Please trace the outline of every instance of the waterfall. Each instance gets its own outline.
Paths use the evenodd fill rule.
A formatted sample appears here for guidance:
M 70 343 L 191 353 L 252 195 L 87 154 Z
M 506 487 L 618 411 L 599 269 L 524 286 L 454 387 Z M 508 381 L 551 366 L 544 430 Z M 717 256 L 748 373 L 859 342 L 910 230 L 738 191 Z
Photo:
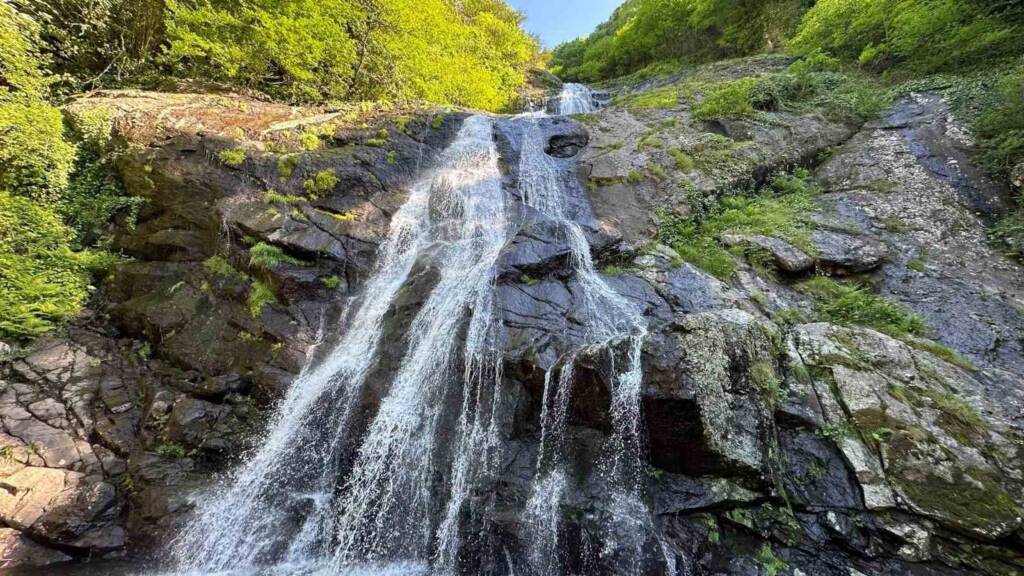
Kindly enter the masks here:
M 593 93 L 590 88 L 584 85 L 575 83 L 565 83 L 561 92 L 557 98 L 558 107 L 558 113 L 563 116 L 568 115 L 591 113 L 596 110 L 593 97 Z
M 435 435 L 450 386 L 461 319 L 471 313 L 464 352 L 468 378 L 465 402 L 487 401 L 470 390 L 484 387 L 486 378 L 495 378 L 497 351 L 492 348 L 494 263 L 508 238 L 505 202 L 490 118 L 475 116 L 467 119 L 454 143 L 440 157 L 437 170 L 412 188 L 409 199 L 392 219 L 389 236 L 380 250 L 379 262 L 333 351 L 320 363 L 306 370 L 291 387 L 257 450 L 219 492 L 202 494 L 194 519 L 175 542 L 174 551 L 180 570 L 208 573 L 255 566 L 283 555 L 291 563 L 326 557 L 335 568 L 358 562 L 429 561 L 433 525 L 430 519 L 441 504 L 432 488 L 437 462 Z M 343 462 L 346 445 L 357 441 L 350 427 L 382 341 L 385 316 L 418 263 L 429 260 L 440 277 L 408 330 L 408 348 L 352 463 Z M 490 442 L 479 431 L 488 427 L 486 411 L 462 418 L 458 452 L 483 458 L 478 450 Z M 288 525 L 288 493 L 306 495 L 305 518 L 286 550 L 279 551 L 282 527 Z M 458 470 L 451 506 L 466 495 L 458 485 L 475 471 Z
M 198 495 L 194 517 L 174 542 L 172 551 L 180 574 L 334 574 L 455 575 L 463 559 L 477 552 L 466 525 L 486 517 L 490 504 L 483 498 L 500 480 L 503 429 L 509 411 L 502 371 L 504 328 L 499 320 L 496 283 L 499 258 L 517 234 L 502 179 L 492 117 L 471 116 L 431 171 L 412 187 L 408 199 L 392 219 L 388 237 L 379 249 L 378 262 L 361 295 L 350 301 L 330 350 L 301 373 L 275 412 L 264 438 L 241 466 L 215 488 Z M 540 443 L 534 477 L 520 515 L 523 558 L 516 560 L 505 546 L 498 571 L 544 576 L 565 574 L 562 506 L 577 481 L 567 463 L 569 416 L 578 359 L 601 357 L 608 368 L 611 431 L 592 478 L 606 495 L 600 518 L 599 555 L 613 574 L 636 574 L 642 546 L 650 541 L 650 515 L 644 503 L 640 406 L 640 351 L 647 331 L 641 313 L 596 271 L 587 238 L 566 197 L 581 192 L 566 165 L 546 154 L 541 115 L 525 115 L 509 120 L 520 137 L 519 190 L 523 203 L 554 221 L 570 253 L 570 271 L 579 302 L 572 321 L 582 323 L 583 337 L 547 372 L 543 395 Z M 572 98 L 562 100 L 563 111 L 592 110 L 589 92 L 567 85 Z M 397 326 L 393 311 L 417 297 L 423 301 L 407 326 Z
M 581 227 L 568 212 L 566 185 L 556 161 L 544 152 L 546 143 L 539 125 L 540 116 L 524 116 L 519 186 L 525 203 L 557 222 L 570 249 L 570 267 L 579 285 L 584 307 L 575 313 L 583 321 L 587 339 L 583 349 L 570 352 L 547 374 L 543 398 L 542 435 L 533 490 L 526 508 L 526 526 L 532 542 L 529 561 L 534 572 L 545 576 L 564 573 L 560 556 L 561 506 L 568 486 L 564 444 L 574 376 L 574 363 L 580 354 L 605 352 L 610 364 L 612 434 L 597 469 L 611 505 L 603 534 L 606 545 L 622 546 L 621 533 L 636 534 L 637 540 L 625 544 L 634 552 L 617 573 L 626 574 L 635 573 L 641 547 L 649 534 L 650 515 L 643 501 L 640 398 L 642 377 L 640 352 L 646 332 L 645 322 L 636 307 L 612 289 L 594 267 L 589 244 Z M 625 351 L 624 363 L 618 357 L 623 347 Z M 552 377 L 555 370 L 559 372 L 558 378 Z

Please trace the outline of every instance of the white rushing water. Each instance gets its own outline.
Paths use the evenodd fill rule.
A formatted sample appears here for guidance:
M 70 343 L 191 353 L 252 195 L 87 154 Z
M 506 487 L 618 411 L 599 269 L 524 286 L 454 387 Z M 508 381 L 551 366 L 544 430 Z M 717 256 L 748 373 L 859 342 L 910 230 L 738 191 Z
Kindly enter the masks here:
M 639 559 L 641 546 L 650 533 L 647 526 L 650 516 L 642 499 L 640 394 L 642 377 L 640 351 L 646 332 L 645 322 L 634 305 L 612 289 L 595 268 L 584 230 L 569 214 L 567 185 L 556 160 L 546 154 L 540 116 L 527 116 L 522 120 L 525 126 L 521 145 L 519 185 L 525 203 L 557 222 L 570 249 L 570 265 L 583 301 L 583 308 L 573 312 L 584 324 L 586 342 L 583 349 L 571 351 L 546 376 L 543 402 L 542 435 L 533 489 L 526 511 L 526 528 L 532 541 L 529 561 L 534 572 L 543 575 L 564 573 L 563 560 L 560 556 L 561 508 L 569 486 L 565 459 L 567 422 L 574 379 L 574 365 L 579 354 L 606 354 L 610 365 L 612 435 L 597 467 L 610 505 L 603 536 L 606 546 L 632 548 L 634 560 Z M 638 540 L 628 543 L 621 542 L 621 533 L 635 534 Z M 628 557 L 622 574 L 634 573 L 636 568 Z M 621 348 L 625 348 L 625 362 L 619 362 Z
M 570 115 L 591 113 L 596 110 L 592 90 L 588 87 L 584 85 L 575 83 L 565 83 L 561 92 L 557 98 L 558 104 L 558 111 L 561 116 Z
M 178 574 L 252 574 L 258 565 L 260 574 L 445 575 L 456 573 L 466 545 L 465 518 L 482 516 L 479 487 L 491 487 L 499 476 L 502 410 L 501 327 L 496 310 L 496 270 L 499 257 L 517 233 L 508 213 L 492 119 L 473 115 L 393 218 L 375 269 L 361 295 L 350 304 L 332 349 L 299 376 L 274 414 L 265 437 L 242 466 L 216 488 L 198 495 L 195 516 L 173 544 Z M 574 482 L 567 461 L 568 423 L 577 358 L 603 358 L 609 369 L 611 433 L 594 472 L 606 496 L 600 539 L 619 574 L 635 574 L 641 546 L 650 539 L 650 515 L 643 502 L 640 403 L 640 350 L 647 330 L 639 310 L 615 291 L 595 269 L 586 235 L 570 210 L 567 168 L 544 152 L 543 115 L 513 119 L 522 136 L 518 186 L 524 203 L 555 221 L 570 252 L 573 291 L 580 299 L 572 320 L 582 324 L 584 340 L 548 371 L 544 389 L 541 439 L 531 491 L 521 518 L 527 573 L 543 576 L 564 574 L 563 507 Z M 382 346 L 394 306 L 408 299 L 407 295 L 420 296 L 423 302 L 407 325 L 390 328 L 405 335 L 401 357 L 383 362 Z M 563 113 L 578 113 L 594 109 L 590 92 L 567 84 L 570 98 L 560 100 Z M 510 575 L 519 563 L 505 548 Z M 377 412 L 367 415 L 366 403 L 373 402 Z

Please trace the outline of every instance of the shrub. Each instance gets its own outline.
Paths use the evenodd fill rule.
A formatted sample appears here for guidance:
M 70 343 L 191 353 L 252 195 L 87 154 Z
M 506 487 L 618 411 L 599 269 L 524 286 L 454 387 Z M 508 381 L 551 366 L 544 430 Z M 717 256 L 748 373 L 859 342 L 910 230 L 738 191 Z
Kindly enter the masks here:
M 1024 40 L 1011 17 L 1005 17 L 990 11 L 997 8 L 996 4 L 958 0 L 819 0 L 807 14 L 789 47 L 794 54 L 804 56 L 819 52 L 878 71 L 896 66 L 919 73 L 955 69 L 1012 54 L 1019 54 L 1024 48 Z
M 745 78 L 731 82 L 723 83 L 711 89 L 705 96 L 704 100 L 693 108 L 693 117 L 697 119 L 737 119 L 752 116 L 755 111 L 753 105 L 753 92 L 758 83 L 757 79 L 749 78 Z
M 63 140 L 64 129 L 61 114 L 58 110 L 42 101 L 19 96 L 6 101 L 0 100 L 0 188 L 53 206 L 61 200 L 68 186 L 70 173 L 75 161 L 75 147 Z
M 90 271 L 101 268 L 110 262 L 108 258 L 88 252 L 72 252 L 69 243 L 73 233 L 52 210 L 27 199 L 0 192 L 0 336 L 22 338 L 38 336 L 52 329 L 55 325 L 76 315 L 90 294 Z
M 998 173 L 1008 173 L 1019 163 L 1024 161 L 1024 71 L 1018 71 L 999 81 L 997 104 L 981 113 L 975 127 L 980 149 L 980 159 L 987 168 Z

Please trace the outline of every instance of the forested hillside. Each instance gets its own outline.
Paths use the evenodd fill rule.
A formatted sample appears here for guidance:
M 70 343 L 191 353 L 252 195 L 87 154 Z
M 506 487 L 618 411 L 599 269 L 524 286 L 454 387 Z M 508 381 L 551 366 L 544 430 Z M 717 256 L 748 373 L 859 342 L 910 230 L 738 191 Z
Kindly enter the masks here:
M 795 60 L 784 74 L 766 75 L 719 87 L 696 112 L 709 117 L 740 116 L 760 110 L 806 105 L 811 100 L 819 108 L 823 101 L 868 118 L 893 97 L 915 90 L 941 91 L 977 137 L 979 160 L 992 174 L 1005 179 L 1024 156 L 1024 4 L 1016 0 L 767 0 L 628 0 L 589 36 L 554 48 L 549 67 L 565 79 L 598 84 L 625 77 L 626 83 L 682 75 L 695 64 L 765 52 L 789 55 Z M 1017 255 L 1024 245 L 1024 218 L 1018 213 L 995 225 L 990 234 Z
M 282 102 L 320 105 L 350 101 L 424 101 L 498 111 L 512 108 L 528 71 L 541 58 L 537 42 L 520 28 L 522 16 L 500 0 L 263 0 L 255 2 L 184 0 L 3 0 L 0 4 L 0 276 L 0 337 L 36 336 L 77 313 L 90 292 L 90 280 L 114 259 L 103 252 L 106 227 L 113 217 L 131 218 L 139 200 L 125 197 L 111 167 L 118 151 L 109 140 L 109 125 L 101 113 L 75 126 L 66 123 L 57 107 L 68 95 L 101 88 L 137 87 L 173 91 L 243 91 Z

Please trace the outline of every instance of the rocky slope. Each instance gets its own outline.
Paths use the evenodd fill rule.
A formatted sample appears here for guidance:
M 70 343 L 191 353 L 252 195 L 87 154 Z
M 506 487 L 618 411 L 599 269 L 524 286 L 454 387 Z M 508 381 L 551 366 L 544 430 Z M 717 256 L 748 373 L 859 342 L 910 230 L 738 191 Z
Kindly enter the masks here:
M 751 121 L 695 122 L 685 104 L 640 112 L 617 104 L 583 120 L 545 120 L 548 150 L 566 176 L 582 182 L 571 203 L 612 286 L 641 307 L 651 330 L 643 351 L 643 409 L 648 438 L 650 505 L 664 542 L 650 544 L 649 573 L 666 573 L 671 562 L 681 574 L 938 575 L 1024 573 L 1023 314 L 1024 271 L 986 244 L 984 222 L 1006 208 L 1008 192 L 971 169 L 969 139 L 937 97 L 916 94 L 866 126 L 840 124 L 815 114 L 777 113 Z M 69 115 L 108 109 L 117 135 L 131 146 L 119 166 L 129 192 L 146 199 L 135 226 L 119 229 L 115 245 L 130 257 L 106 280 L 92 312 L 63 334 L 8 354 L 0 371 L 0 419 L 4 457 L 0 465 L 0 546 L 6 565 L 47 563 L 109 555 L 145 556 L 164 544 L 190 508 L 189 493 L 232 464 L 257 436 L 267 410 L 341 318 L 346 296 L 357 292 L 406 187 L 452 137 L 465 115 L 434 110 L 330 112 L 279 107 L 236 97 L 178 96 L 126 92 L 93 95 L 70 106 Z M 545 371 L 583 337 L 569 328 L 580 293 L 567 264 L 568 248 L 541 215 L 519 205 L 518 232 L 501 259 L 497 301 L 505 333 L 505 457 L 490 524 L 495 542 L 484 542 L 468 573 L 498 573 L 506 561 L 492 552 L 517 547 L 514 509 L 523 506 L 536 459 Z M 798 163 L 811 166 L 824 193 L 817 197 L 812 251 L 770 236 L 721 240 L 762 247 L 773 257 L 775 273 L 737 258 L 738 274 L 727 283 L 680 260 L 670 248 L 654 244 L 658 207 L 687 213 L 697 198 L 710 198 Z M 794 285 L 817 272 L 861 277 L 886 297 L 917 310 L 937 340 L 965 357 L 937 356 L 929 341 L 897 339 L 863 327 L 830 325 L 816 317 L 814 303 Z M 572 466 L 585 478 L 609 429 L 607 368 L 598 356 L 579 360 L 570 424 Z M 570 553 L 588 570 L 586 540 L 606 508 L 597 487 L 579 484 L 570 502 Z M 630 177 L 671 162 L 667 150 L 728 138 L 726 161 L 654 178 Z M 409 286 L 389 318 L 385 358 L 401 354 L 403 321 L 419 308 L 424 290 Z M 498 122 L 497 134 L 510 197 L 515 197 L 520 142 L 507 123 Z

